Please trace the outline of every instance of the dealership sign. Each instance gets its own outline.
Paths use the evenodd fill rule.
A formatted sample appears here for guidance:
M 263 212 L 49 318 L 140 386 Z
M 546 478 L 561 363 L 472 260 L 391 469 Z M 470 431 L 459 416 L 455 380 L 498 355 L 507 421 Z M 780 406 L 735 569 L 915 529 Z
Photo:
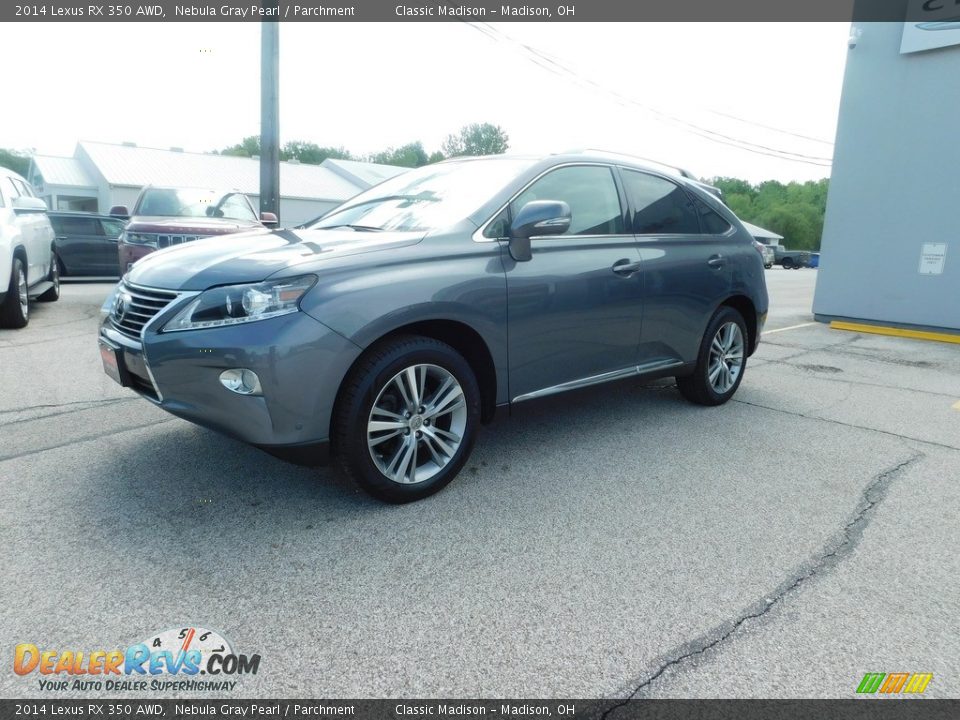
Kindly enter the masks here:
M 911 53 L 960 44 L 960 0 L 909 0 L 907 17 L 914 21 L 904 23 L 901 46 L 901 54 Z

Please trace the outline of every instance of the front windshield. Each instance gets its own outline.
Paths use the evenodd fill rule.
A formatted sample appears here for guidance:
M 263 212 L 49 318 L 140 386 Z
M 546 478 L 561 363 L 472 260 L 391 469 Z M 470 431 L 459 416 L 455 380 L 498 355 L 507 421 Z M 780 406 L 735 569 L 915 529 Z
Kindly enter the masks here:
M 144 216 L 207 218 L 225 218 L 248 221 L 255 221 L 256 217 L 245 196 L 239 193 L 197 189 L 147 188 L 143 193 L 134 214 Z
M 337 227 L 351 227 L 358 230 L 426 231 L 449 227 L 467 217 L 516 176 L 533 165 L 535 161 L 515 158 L 497 158 L 481 160 L 444 162 L 419 168 L 390 179 L 353 198 L 342 206 L 307 226 L 312 229 L 329 229 Z

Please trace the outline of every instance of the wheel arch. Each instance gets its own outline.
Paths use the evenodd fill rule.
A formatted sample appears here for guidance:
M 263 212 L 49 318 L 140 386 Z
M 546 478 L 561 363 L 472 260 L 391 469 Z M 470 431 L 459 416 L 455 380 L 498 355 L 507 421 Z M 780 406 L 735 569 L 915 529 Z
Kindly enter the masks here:
M 756 306 L 750 298 L 744 295 L 738 294 L 727 298 L 719 307 L 725 306 L 730 307 L 738 311 L 743 318 L 747 326 L 749 354 L 753 353 L 757 346 L 758 336 L 758 316 Z
M 468 324 L 460 321 L 447 319 L 427 319 L 407 323 L 382 334 L 370 343 L 351 365 L 344 377 L 344 381 L 351 376 L 355 369 L 362 361 L 370 349 L 394 337 L 406 335 L 415 335 L 434 339 L 449 345 L 465 359 L 473 371 L 481 391 L 481 422 L 488 423 L 493 419 L 496 408 L 497 386 L 497 375 L 492 353 L 487 343 L 479 332 Z M 341 381 L 341 387 L 338 391 L 336 405 L 339 401 L 345 383 Z

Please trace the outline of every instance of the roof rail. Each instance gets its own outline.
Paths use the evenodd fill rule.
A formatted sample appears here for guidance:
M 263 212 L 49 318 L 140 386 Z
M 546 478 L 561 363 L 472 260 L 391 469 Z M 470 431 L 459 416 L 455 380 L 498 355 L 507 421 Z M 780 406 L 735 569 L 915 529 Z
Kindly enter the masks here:
M 689 171 L 682 167 L 654 159 L 630 153 L 589 147 L 590 148 L 580 148 L 568 150 L 563 154 L 570 153 L 591 153 L 609 155 L 617 157 L 628 158 L 641 161 L 669 169 L 670 171 L 678 174 L 682 177 L 696 181 L 700 179 Z

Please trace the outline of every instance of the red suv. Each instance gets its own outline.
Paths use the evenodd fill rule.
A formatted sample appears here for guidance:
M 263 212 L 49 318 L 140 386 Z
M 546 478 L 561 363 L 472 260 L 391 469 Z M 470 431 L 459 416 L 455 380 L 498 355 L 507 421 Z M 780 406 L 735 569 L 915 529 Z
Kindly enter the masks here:
M 192 188 L 168 188 L 148 186 L 141 191 L 132 214 L 118 245 L 120 271 L 125 274 L 137 260 L 156 250 L 208 237 L 229 234 L 277 224 L 277 217 L 270 212 L 258 216 L 249 199 L 242 192 Z M 125 206 L 112 207 L 110 214 L 121 217 L 130 214 Z

